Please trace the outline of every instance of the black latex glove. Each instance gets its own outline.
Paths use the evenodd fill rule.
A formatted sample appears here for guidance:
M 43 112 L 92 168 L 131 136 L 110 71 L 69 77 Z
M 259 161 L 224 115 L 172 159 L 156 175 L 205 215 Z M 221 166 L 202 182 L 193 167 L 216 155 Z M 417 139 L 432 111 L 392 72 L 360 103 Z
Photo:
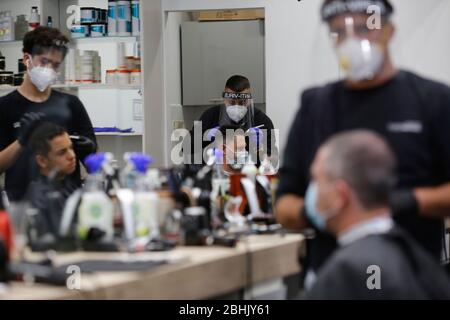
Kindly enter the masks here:
M 70 137 L 72 141 L 74 148 L 75 151 L 77 155 L 86 156 L 93 153 L 96 153 L 97 149 L 96 143 L 90 139 L 84 136 L 72 135 Z
M 44 120 L 45 114 L 41 113 L 30 112 L 25 114 L 24 114 L 20 121 L 20 127 L 19 134 L 17 139 L 20 145 L 25 146 L 28 144 L 28 141 L 32 133 L 37 126 Z
M 419 205 L 415 196 L 412 189 L 403 189 L 401 190 L 396 190 L 391 193 L 390 198 L 390 205 L 392 212 L 393 216 L 397 216 L 397 217 L 406 215 L 415 216 L 419 215 Z

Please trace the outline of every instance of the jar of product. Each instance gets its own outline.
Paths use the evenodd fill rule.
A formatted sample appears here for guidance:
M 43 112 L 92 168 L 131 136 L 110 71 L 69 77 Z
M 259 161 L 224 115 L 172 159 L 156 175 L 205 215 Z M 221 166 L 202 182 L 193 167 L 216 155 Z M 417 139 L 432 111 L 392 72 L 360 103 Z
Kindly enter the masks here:
M 106 36 L 106 24 L 94 24 L 90 26 L 90 33 L 91 37 L 101 37 Z
M 141 85 L 141 70 L 139 69 L 133 69 L 135 70 L 131 70 L 130 75 L 130 85 L 134 85 L 137 86 Z
M 86 24 L 92 24 L 97 23 L 97 9 L 93 7 L 82 7 L 80 10 L 81 20 L 81 24 L 85 25 Z
M 114 0 L 109 0 L 108 3 L 108 36 L 115 36 L 117 33 L 117 2 Z
M 125 59 L 125 65 L 128 70 L 132 70 L 136 69 L 134 56 L 127 56 Z
M 14 83 L 14 76 L 13 72 L 7 71 L 0 71 L 0 85 L 11 85 L 11 87 Z
M 137 57 L 134 58 L 134 63 L 135 69 L 142 69 L 141 64 L 141 58 Z
M 28 21 L 26 19 L 26 15 L 18 15 L 15 24 L 15 32 L 16 40 L 22 40 L 29 29 Z
M 94 70 L 94 57 L 96 56 L 96 52 L 92 51 L 86 50 L 81 58 L 81 78 L 82 82 L 88 83 L 92 83 L 95 81 Z
M 133 0 L 131 1 L 132 29 L 132 35 L 135 36 L 139 36 L 140 34 L 140 1 L 138 0 Z
M 124 86 L 129 85 L 130 81 L 130 71 L 128 70 L 117 70 L 115 80 L 116 78 L 116 84 L 119 85 Z
M 125 0 L 123 1 L 117 1 L 117 35 L 120 36 L 131 36 L 132 27 L 131 10 L 131 4 L 130 0 Z
M 89 26 L 87 25 L 74 24 L 71 28 L 71 37 L 74 38 L 84 38 L 89 36 Z
M 106 70 L 106 78 L 105 80 L 106 84 L 110 84 L 111 85 L 115 84 L 116 76 L 116 70 L 114 69 L 110 70 Z

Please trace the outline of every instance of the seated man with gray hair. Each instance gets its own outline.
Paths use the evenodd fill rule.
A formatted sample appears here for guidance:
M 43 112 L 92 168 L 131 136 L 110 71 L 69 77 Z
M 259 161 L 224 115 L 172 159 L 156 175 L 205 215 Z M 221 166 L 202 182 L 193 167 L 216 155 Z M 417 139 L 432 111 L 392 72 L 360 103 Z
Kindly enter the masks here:
M 339 247 L 320 270 L 316 282 L 306 294 L 307 299 L 450 299 L 450 282 L 444 271 L 431 256 L 406 232 L 396 226 L 391 217 L 388 203 L 391 189 L 394 185 L 394 176 L 395 162 L 394 155 L 381 137 L 369 131 L 360 130 L 346 132 L 334 136 L 324 143 L 317 153 L 311 168 L 312 178 L 305 197 L 306 211 L 312 223 L 320 230 L 327 231 L 337 237 Z

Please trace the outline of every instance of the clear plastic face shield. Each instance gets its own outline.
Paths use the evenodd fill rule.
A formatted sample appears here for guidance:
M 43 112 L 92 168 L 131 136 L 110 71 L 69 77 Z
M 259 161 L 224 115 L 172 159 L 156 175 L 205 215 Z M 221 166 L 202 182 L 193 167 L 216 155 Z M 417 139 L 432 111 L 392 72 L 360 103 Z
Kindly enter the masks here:
M 254 104 L 251 92 L 243 92 L 239 93 L 228 91 L 223 92 L 224 105 L 224 109 L 222 113 L 221 111 L 220 125 L 231 125 L 229 124 L 239 125 L 241 128 L 246 129 L 253 127 L 254 123 Z
M 330 35 L 337 54 L 340 66 L 349 80 L 357 82 L 361 81 L 370 80 L 376 77 L 381 68 L 385 58 L 384 48 L 378 40 L 375 33 L 379 31 L 371 30 L 368 25 L 366 15 L 360 15 L 352 16 L 350 15 L 337 18 L 330 26 Z
M 56 43 L 49 48 L 43 48 L 39 46 L 34 46 L 32 53 L 26 53 L 25 56 L 28 76 L 37 89 L 42 92 L 46 90 L 50 85 L 54 84 L 60 72 L 67 49 L 67 43 Z

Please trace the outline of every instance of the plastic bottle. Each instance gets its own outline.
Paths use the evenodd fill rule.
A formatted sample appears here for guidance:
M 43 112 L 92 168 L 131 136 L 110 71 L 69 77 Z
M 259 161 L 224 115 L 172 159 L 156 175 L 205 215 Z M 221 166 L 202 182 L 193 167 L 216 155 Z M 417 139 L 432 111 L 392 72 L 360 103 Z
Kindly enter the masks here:
M 31 12 L 29 22 L 29 31 L 33 31 L 34 30 L 38 27 L 40 26 L 40 17 L 37 6 L 33 6 L 31 9 Z
M 53 23 L 52 18 L 51 16 L 48 16 L 47 23 L 47 27 L 53 28 L 51 27 L 53 27 Z
M 3 16 L 0 20 L 1 38 L 2 41 L 11 41 L 15 40 L 15 30 L 14 19 L 11 14 L 11 11 L 4 11 Z
M 135 36 L 139 36 L 140 34 L 140 1 L 138 0 L 132 0 L 131 3 L 132 26 L 132 35 Z
M 224 200 L 226 196 L 230 189 L 230 181 L 228 177 L 224 174 L 222 162 L 223 162 L 223 152 L 218 149 L 214 149 L 214 160 L 212 176 L 212 190 L 210 195 L 211 207 L 211 217 L 213 226 L 218 226 L 220 223 L 220 217 L 223 212 L 223 208 Z
M 28 22 L 26 19 L 26 15 L 18 15 L 17 18 L 15 25 L 15 34 L 16 40 L 21 40 L 25 37 L 24 36 L 28 31 L 29 25 L 28 27 Z
M 134 173 L 134 193 L 133 214 L 134 234 L 136 238 L 144 237 L 148 237 L 152 239 L 156 238 L 160 236 L 158 214 L 159 200 L 158 195 L 150 188 L 146 182 L 146 173 L 149 165 L 151 164 L 152 160 L 149 156 L 137 153 L 129 153 L 125 155 L 129 167 Z
M 86 240 L 90 229 L 97 228 L 105 233 L 101 240 L 110 241 L 113 239 L 113 205 L 103 188 L 102 169 L 103 165 L 107 159 L 104 153 L 100 154 L 94 154 L 87 157 L 85 162 L 89 170 L 89 175 L 86 182 L 79 209 L 78 224 L 78 232 L 81 239 Z
M 117 35 L 120 36 L 130 36 L 131 34 L 132 28 L 131 9 L 131 5 L 130 0 L 119 0 L 121 1 L 117 1 Z
M 116 36 L 117 34 L 117 1 L 113 0 L 109 0 L 108 3 L 108 36 Z

